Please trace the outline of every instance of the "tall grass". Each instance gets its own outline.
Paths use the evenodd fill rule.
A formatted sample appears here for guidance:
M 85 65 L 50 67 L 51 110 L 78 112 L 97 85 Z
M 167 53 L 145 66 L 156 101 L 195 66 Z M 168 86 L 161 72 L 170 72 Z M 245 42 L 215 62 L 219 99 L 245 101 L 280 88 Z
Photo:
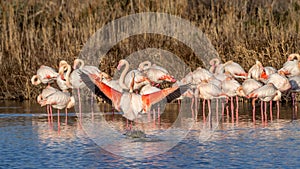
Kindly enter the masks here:
M 40 0 L 12 0 L 8 1 L 0 1 L 0 99 L 31 99 L 36 97 L 42 87 L 31 86 L 30 78 L 42 64 L 57 68 L 58 62 L 62 59 L 72 62 L 78 55 L 82 47 L 91 35 L 107 23 L 113 20 L 133 13 L 146 12 L 164 12 L 179 16 L 192 22 L 209 37 L 223 61 L 234 60 L 247 69 L 254 63 L 256 59 L 260 60 L 266 65 L 270 65 L 279 68 L 284 62 L 289 53 L 299 52 L 300 46 L 299 24 L 300 20 L 300 2 L 293 0 L 247 0 L 243 1 L 237 0 L 230 1 L 198 0 L 183 0 L 176 2 L 169 0 L 165 1 L 155 0 L 126 0 L 122 1 L 108 0 L 92 0 L 77 2 L 58 0 L 47 2 Z M 158 35 L 149 35 L 145 36 L 135 36 L 121 42 L 108 53 L 110 60 L 105 60 L 106 64 L 101 65 L 101 69 L 112 74 L 119 59 L 128 55 L 132 52 L 144 48 L 155 47 L 170 51 L 188 61 L 191 67 L 195 68 L 202 64 L 194 58 L 193 51 L 175 39 Z

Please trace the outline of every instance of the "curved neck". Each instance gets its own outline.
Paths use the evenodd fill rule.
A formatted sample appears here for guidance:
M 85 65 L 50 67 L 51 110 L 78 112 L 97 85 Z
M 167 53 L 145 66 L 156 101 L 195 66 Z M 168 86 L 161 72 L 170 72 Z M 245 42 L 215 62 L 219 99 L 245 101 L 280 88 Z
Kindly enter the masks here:
M 150 68 L 151 66 L 151 62 L 149 61 L 145 61 L 139 64 L 139 69 L 141 70 L 145 70 Z
M 73 66 L 73 69 L 76 69 L 79 64 L 79 69 L 82 69 L 84 66 L 84 61 L 81 59 L 75 59 Z
M 71 82 L 70 84 L 70 79 L 71 67 L 68 63 L 66 66 L 67 67 L 67 71 L 65 77 L 66 81 L 66 85 L 71 88 L 72 86 Z
M 129 89 L 125 84 L 124 82 L 125 78 L 126 75 L 129 69 L 129 64 L 125 59 L 124 61 L 125 67 L 121 74 L 119 81 L 119 84 L 122 89 L 128 90 Z

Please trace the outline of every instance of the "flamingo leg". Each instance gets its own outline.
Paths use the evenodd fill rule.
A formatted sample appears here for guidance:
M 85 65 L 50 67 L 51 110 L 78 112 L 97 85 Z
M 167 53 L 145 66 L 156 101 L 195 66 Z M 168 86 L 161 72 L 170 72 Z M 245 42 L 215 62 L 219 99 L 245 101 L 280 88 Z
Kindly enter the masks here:
M 219 121 L 218 114 L 218 99 L 216 99 L 216 117 L 217 123 Z
M 205 99 L 203 99 L 203 111 L 202 109 L 203 113 L 203 122 L 207 121 L 206 120 L 205 109 Z
M 65 122 L 67 126 L 67 121 L 68 113 L 67 108 L 65 108 Z
M 234 110 L 233 97 L 230 97 L 231 101 L 231 113 L 232 123 L 234 123 Z
M 160 106 L 158 106 L 157 115 L 158 113 L 158 121 L 160 124 Z
M 48 124 L 50 124 L 50 116 L 49 105 L 46 105 L 46 109 L 47 113 Z
M 208 115 L 208 119 L 209 123 L 211 129 L 212 127 L 212 118 L 211 107 L 211 103 L 209 99 L 207 100 L 208 104 L 208 110 L 209 108 L 208 112 L 209 111 Z
M 264 122 L 264 118 L 263 107 L 263 102 L 261 100 L 261 116 L 262 124 Z
M 238 112 L 239 108 L 239 104 L 237 103 L 239 103 L 238 96 L 236 96 L 236 121 L 238 124 L 238 119 L 239 113 Z
M 60 111 L 61 110 L 57 109 L 57 114 L 58 122 L 57 120 L 58 128 L 58 133 L 60 133 Z
M 222 120 L 224 123 L 224 100 L 222 100 Z
M 264 101 L 264 119 L 267 124 L 267 102 Z
M 82 119 L 82 114 L 81 109 L 82 111 L 81 106 L 81 102 L 80 89 L 78 88 L 77 90 L 78 94 L 78 98 L 79 104 L 78 102 L 79 108 L 79 118 L 81 122 Z
M 192 111 L 192 116 L 194 119 L 194 115 L 193 112 L 194 112 L 193 109 L 194 111 L 193 106 L 195 101 L 195 97 L 192 97 L 191 109 Z M 196 105 L 195 108 L 196 110 Z
M 279 119 L 280 109 L 279 105 L 280 107 L 279 103 L 279 99 L 277 102 L 276 100 L 277 108 L 277 119 Z
M 50 104 L 49 106 L 51 119 L 51 123 L 53 124 L 53 119 L 52 106 Z
M 270 117 L 271 123 L 273 120 L 272 112 L 273 114 L 272 109 L 272 99 L 269 103 L 270 107 Z
M 253 115 L 253 123 L 255 123 L 255 103 L 256 99 L 254 98 L 252 101 L 252 105 L 253 111 L 252 109 L 253 113 L 252 111 Z

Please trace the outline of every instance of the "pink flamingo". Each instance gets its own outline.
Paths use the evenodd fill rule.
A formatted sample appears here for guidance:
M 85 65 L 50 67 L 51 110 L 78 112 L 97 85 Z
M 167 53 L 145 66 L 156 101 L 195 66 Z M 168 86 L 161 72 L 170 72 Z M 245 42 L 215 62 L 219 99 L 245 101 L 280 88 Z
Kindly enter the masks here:
M 232 122 L 234 122 L 234 110 L 233 97 L 236 97 L 236 119 L 238 122 L 238 95 L 239 93 L 237 91 L 240 86 L 239 82 L 232 78 L 228 78 L 223 81 L 222 80 L 222 84 L 221 88 L 224 93 L 229 97 L 230 97 L 231 103 L 231 110 Z
M 241 78 L 246 79 L 248 75 L 245 71 L 238 63 L 234 62 L 232 61 L 233 60 L 229 61 L 225 63 L 224 64 L 224 71 L 227 72 L 228 72 L 236 78 Z
M 66 108 L 65 110 L 66 116 L 67 118 L 67 109 L 68 109 L 74 106 L 75 102 L 74 97 L 71 97 L 69 93 L 58 91 L 50 95 L 46 98 L 44 98 L 41 102 L 41 106 L 50 105 L 54 108 L 58 109 L 57 110 L 58 124 L 58 129 L 60 125 L 60 109 Z M 52 115 L 52 111 L 51 109 L 51 113 Z
M 279 90 L 271 83 L 269 83 L 265 85 L 257 89 L 256 89 L 250 93 L 247 97 L 249 98 L 253 98 L 252 102 L 252 106 L 255 107 L 255 102 L 258 98 L 262 101 L 261 104 L 261 114 L 262 122 L 267 121 L 266 110 L 266 102 L 270 101 L 270 104 L 272 100 L 273 101 L 279 101 L 281 98 L 281 94 L 280 90 Z M 253 109 L 253 122 L 255 122 L 255 109 Z M 263 102 L 265 102 L 265 111 L 263 114 Z M 277 103 L 278 108 L 279 107 L 279 103 Z M 272 115 L 271 111 L 270 113 L 270 117 Z M 279 109 L 276 110 L 279 111 Z M 271 104 L 270 105 L 271 108 Z M 271 118 L 272 120 L 272 117 Z
M 150 82 L 146 75 L 143 73 L 137 70 L 131 70 L 129 73 L 129 64 L 127 60 L 123 59 L 121 61 L 120 59 L 117 69 L 120 70 L 125 64 L 125 67 L 121 74 L 121 76 L 119 80 L 119 85 L 125 90 L 129 90 L 130 88 L 130 84 L 133 76 L 134 74 L 134 89 L 132 90 L 138 90 L 143 86 L 149 83 L 151 83 Z
M 248 72 L 248 78 L 252 78 L 256 80 L 259 80 L 261 76 L 261 75 L 263 72 L 264 68 L 261 62 L 257 60 L 256 59 L 256 64 L 251 67 Z
M 300 75 L 297 76 L 289 77 L 289 81 L 291 85 L 291 88 L 289 92 L 291 92 L 292 98 L 292 103 L 294 107 L 295 105 L 295 98 L 296 98 L 295 96 L 297 92 L 300 92 Z
M 224 64 L 220 64 L 220 60 L 217 58 L 213 58 L 215 59 L 210 60 L 210 62 L 209 62 L 211 66 L 209 70 L 210 72 L 215 74 L 219 74 L 224 72 Z
M 42 90 L 42 92 L 37 98 L 37 102 L 40 104 L 42 104 L 43 101 L 53 94 L 59 91 L 59 90 L 50 86 L 47 86 L 46 88 Z M 51 118 L 51 122 L 53 122 L 52 109 L 52 107 L 48 104 L 47 103 L 46 108 L 48 116 L 48 122 L 50 122 L 50 116 Z
M 159 84 L 163 82 L 164 81 L 175 83 L 176 81 L 176 79 L 172 76 L 169 73 L 166 69 L 162 67 L 155 64 L 151 65 L 151 62 L 149 61 L 145 61 L 140 64 L 138 69 L 144 73 L 145 73 L 146 77 L 154 84 Z
M 52 68 L 47 66 L 42 65 L 37 71 L 37 74 L 33 76 L 32 75 L 31 82 L 33 85 L 37 85 L 41 83 L 47 84 L 47 82 L 49 86 L 51 82 L 52 83 L 53 83 L 55 79 L 56 79 L 59 74 Z
M 224 93 L 223 92 L 219 87 L 212 83 L 210 83 L 206 80 L 203 80 L 202 82 L 197 85 L 197 88 L 195 92 L 195 96 L 204 99 L 203 102 L 203 119 L 205 122 L 205 100 L 209 101 L 208 102 L 209 116 L 209 118 L 210 120 L 211 110 L 210 100 L 216 98 L 227 98 L 226 94 Z M 215 109 L 218 110 L 218 108 Z
M 180 87 L 174 87 L 168 88 L 149 94 L 144 95 L 133 93 L 134 80 L 133 79 L 130 88 L 130 92 L 120 92 L 115 90 L 102 82 L 101 78 L 96 74 L 91 74 L 93 73 L 88 74 L 82 73 L 81 76 L 84 82 L 89 88 L 93 85 L 97 87 L 101 92 L 95 94 L 101 97 L 104 95 L 111 100 L 117 110 L 121 110 L 124 112 L 123 116 L 129 120 L 133 121 L 138 118 L 139 113 L 145 113 L 150 110 L 152 105 L 160 101 L 165 98 L 167 98 L 167 100 L 171 100 L 175 99 L 181 95 Z M 134 79 L 134 74 L 132 78 Z

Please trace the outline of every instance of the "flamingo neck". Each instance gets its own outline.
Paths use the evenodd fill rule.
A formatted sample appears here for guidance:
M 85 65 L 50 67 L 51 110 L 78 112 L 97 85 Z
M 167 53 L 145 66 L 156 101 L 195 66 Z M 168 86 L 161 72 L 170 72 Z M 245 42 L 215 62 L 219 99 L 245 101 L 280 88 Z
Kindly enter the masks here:
M 119 81 L 119 84 L 122 89 L 128 90 L 128 88 L 125 84 L 124 82 L 125 78 L 126 75 L 129 69 L 129 65 L 128 61 L 124 60 L 125 67 L 121 74 Z
M 66 67 L 67 67 L 67 71 L 65 77 L 66 81 L 66 85 L 70 88 L 72 88 L 72 84 L 70 82 L 70 76 L 71 70 L 71 66 L 67 64 Z
M 140 62 L 139 67 L 140 71 L 148 69 L 151 67 L 151 62 L 149 61 L 145 61 L 141 63 Z
M 84 66 L 84 61 L 81 59 L 75 59 L 73 66 L 73 69 L 76 69 L 79 64 L 79 69 L 82 69 Z

